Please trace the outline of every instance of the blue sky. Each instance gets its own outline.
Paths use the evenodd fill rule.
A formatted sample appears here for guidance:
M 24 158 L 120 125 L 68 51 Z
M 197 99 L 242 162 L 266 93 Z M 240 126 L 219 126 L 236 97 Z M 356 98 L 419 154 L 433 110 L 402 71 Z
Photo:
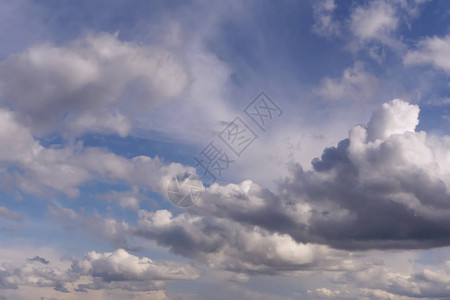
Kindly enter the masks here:
M 0 299 L 172 299 L 443 299 L 450 297 L 447 286 L 450 282 L 450 64 L 450 4 L 446 1 L 409 0 L 339 1 L 59 1 L 4 0 L 0 4 Z M 174 176 L 197 172 L 206 187 L 195 205 L 185 208 L 176 207 L 168 198 L 168 186 Z M 212 184 L 202 177 L 195 160 L 211 142 L 234 162 Z M 227 145 L 223 137 L 237 116 L 258 136 L 238 157 Z M 263 91 L 280 109 L 261 129 L 243 110 Z

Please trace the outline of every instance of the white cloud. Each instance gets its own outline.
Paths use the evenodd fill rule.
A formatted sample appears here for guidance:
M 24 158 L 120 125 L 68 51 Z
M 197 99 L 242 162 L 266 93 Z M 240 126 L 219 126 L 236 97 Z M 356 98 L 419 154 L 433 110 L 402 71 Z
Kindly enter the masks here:
M 122 180 L 126 182 L 132 187 L 137 187 L 158 192 L 163 191 L 170 177 L 184 170 L 190 170 L 181 165 L 174 163 L 166 165 L 157 157 L 153 158 L 146 156 L 138 156 L 128 159 L 97 148 L 83 148 L 82 144 L 68 145 L 63 148 L 44 148 L 38 141 L 34 139 L 30 131 L 16 120 L 16 115 L 12 112 L 0 108 L 0 165 L 13 165 L 24 171 L 10 174 L 15 185 L 25 192 L 36 195 L 41 196 L 53 191 L 59 191 L 73 197 L 78 195 L 78 188 L 82 183 L 95 179 L 102 180 L 108 182 Z M 2 173 L 7 173 L 7 169 L 3 169 Z
M 313 31 L 320 35 L 328 36 L 339 35 L 340 33 L 340 23 L 334 20 L 334 12 L 337 6 L 334 0 L 325 0 L 319 1 L 314 2 L 313 7 L 315 22 L 313 26 Z
M 327 99 L 336 100 L 347 99 L 363 101 L 366 100 L 371 99 L 376 95 L 379 84 L 379 81 L 376 76 L 366 71 L 362 62 L 357 61 L 352 68 L 345 69 L 341 78 L 331 78 L 327 77 L 322 80 L 320 87 L 315 90 L 316 93 Z
M 272 274 L 293 274 L 298 271 L 325 269 L 340 269 L 353 268 L 357 266 L 346 265 L 346 254 L 331 250 L 324 246 L 296 242 L 289 235 L 274 233 L 256 225 L 247 225 L 244 220 L 233 220 L 232 216 L 221 215 L 217 212 L 200 216 L 184 213 L 174 217 L 168 210 L 159 210 L 155 212 L 140 210 L 138 226 L 136 233 L 140 236 L 156 240 L 160 245 L 169 247 L 172 252 L 207 263 L 210 267 L 229 270 L 237 272 Z M 232 191 L 238 187 L 228 186 L 223 188 L 229 192 L 225 195 L 212 194 L 205 201 L 215 201 L 216 205 L 225 204 L 225 198 L 230 200 L 238 196 Z M 252 204 L 248 203 L 247 209 L 258 209 Z M 239 205 L 235 210 L 244 210 Z
M 352 12 L 351 19 L 351 29 L 354 35 L 364 40 L 374 39 L 383 40 L 394 32 L 398 25 L 398 19 L 395 8 L 390 3 L 383 1 L 373 1 L 367 6 L 359 6 Z
M 416 127 L 419 123 L 419 118 L 418 120 L 420 110 L 418 106 L 411 105 L 399 99 L 395 99 L 390 102 L 382 105 L 381 109 L 374 113 L 370 121 L 367 126 L 367 139 L 372 142 L 377 139 L 381 140 L 385 140 L 392 135 L 397 134 L 403 134 L 407 132 L 414 132 Z
M 326 267 L 339 268 L 333 259 L 326 263 L 318 255 L 332 250 L 316 244 L 322 244 L 335 248 L 355 249 L 390 248 L 426 248 L 449 245 L 448 236 L 450 229 L 449 217 L 450 161 L 449 138 L 428 136 L 425 132 L 414 131 L 418 123 L 419 107 L 397 99 L 384 104 L 372 117 L 367 126 L 356 126 L 349 132 L 349 138 L 341 141 L 338 146 L 325 149 L 322 157 L 312 162 L 313 170 L 305 171 L 297 165 L 292 175 L 280 183 L 276 194 L 249 181 L 245 181 L 238 185 L 212 185 L 204 193 L 201 200 L 187 211 L 174 217 L 170 212 L 162 210 L 155 212 L 140 211 L 137 234 L 155 240 L 175 253 L 207 262 L 211 265 L 233 270 L 246 270 L 250 272 L 281 272 Z M 331 252 L 330 257 L 340 257 L 341 252 Z
M 432 65 L 434 68 L 439 69 L 444 71 L 448 74 L 450 74 L 450 59 L 448 53 L 450 53 L 450 34 L 442 38 L 438 37 L 430 37 L 420 41 L 417 46 L 418 50 L 412 50 L 407 52 L 403 59 L 405 65 Z
M 403 38 L 399 34 L 399 29 L 403 24 L 411 28 L 411 22 L 420 14 L 420 7 L 427 1 L 407 1 L 403 0 L 391 1 L 380 0 L 378 1 L 370 1 L 362 3 L 356 3 L 350 7 L 350 15 L 347 20 L 340 21 L 332 14 L 337 5 L 331 5 L 332 1 L 323 2 L 314 5 L 315 9 L 316 21 L 314 28 L 316 33 L 324 35 L 329 35 L 333 34 L 349 39 L 345 48 L 355 53 L 360 51 L 364 51 L 372 58 L 380 63 L 385 59 L 387 47 L 400 55 L 404 53 L 406 46 L 403 42 Z
M 124 250 L 119 249 L 112 253 L 96 253 L 95 251 L 85 254 L 83 258 L 73 262 L 72 267 L 72 271 L 82 276 L 89 276 L 95 278 L 91 284 L 83 284 L 79 285 L 79 289 L 88 289 L 119 288 L 134 291 L 134 290 L 141 291 L 160 289 L 164 287 L 164 280 L 192 280 L 198 278 L 197 270 L 188 265 L 183 265 L 172 262 L 154 262 L 148 258 L 140 258 L 130 254 Z
M 151 291 L 164 289 L 166 280 L 193 280 L 198 278 L 198 273 L 192 266 L 168 261 L 153 261 L 145 256 L 141 258 L 133 255 L 122 249 L 109 253 L 98 253 L 94 251 L 85 254 L 81 259 L 73 258 L 71 265 L 58 263 L 56 266 L 52 261 L 44 263 L 41 261 L 29 259 L 25 262 L 0 262 L 0 290 L 16 289 L 26 287 L 52 288 L 59 292 L 65 293 L 64 297 L 72 298 L 73 291 L 101 290 L 109 289 L 133 291 Z M 89 297 L 92 292 L 88 292 Z
M 182 60 L 174 51 L 155 46 L 145 46 L 119 40 L 117 35 L 104 34 L 91 35 L 62 46 L 56 46 L 49 44 L 39 44 L 31 47 L 24 52 L 10 56 L 0 64 L 0 94 L 3 104 L 15 110 L 23 123 L 30 127 L 34 134 L 43 135 L 56 131 L 65 135 L 69 133 L 78 134 L 85 132 L 116 132 L 124 137 L 130 130 L 130 115 L 135 111 L 148 112 L 156 106 L 180 95 L 188 84 L 188 75 Z
M 28 262 L 17 265 L 4 262 L 0 264 L 0 289 L 15 289 L 19 286 L 26 285 L 24 286 L 45 287 L 52 287 L 62 292 L 69 292 L 65 287 L 66 283 L 74 281 L 78 279 L 77 275 L 59 268 L 46 265 L 39 262 Z

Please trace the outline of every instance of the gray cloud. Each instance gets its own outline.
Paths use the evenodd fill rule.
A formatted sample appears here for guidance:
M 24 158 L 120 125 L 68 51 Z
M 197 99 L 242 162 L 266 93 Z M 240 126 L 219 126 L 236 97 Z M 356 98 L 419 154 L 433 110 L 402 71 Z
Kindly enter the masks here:
M 78 285 L 78 290 L 95 289 L 113 289 L 118 288 L 133 291 L 146 291 L 163 289 L 165 280 L 190 280 L 198 278 L 198 274 L 196 270 L 188 265 L 183 265 L 173 262 L 154 262 L 147 258 L 139 258 L 130 254 L 124 250 L 120 249 L 112 253 L 100 253 L 92 252 L 88 253 L 81 259 L 74 261 L 71 268 L 74 272 L 83 276 L 90 276 L 94 279 L 92 283 Z
M 227 218 L 207 216 L 194 216 L 187 214 L 181 214 L 175 217 L 168 210 L 159 210 L 155 212 L 149 212 L 141 210 L 139 214 L 138 228 L 136 234 L 147 238 L 156 240 L 159 244 L 170 248 L 172 252 L 204 262 L 210 266 L 230 270 L 235 272 L 273 274 L 292 274 L 300 270 L 313 270 L 361 268 L 357 265 L 346 265 L 348 253 L 332 250 L 325 246 L 296 242 L 289 235 L 271 232 L 261 227 L 235 221 Z
M 128 159 L 98 148 L 83 148 L 83 144 L 69 145 L 57 149 L 42 146 L 38 140 L 34 138 L 30 130 L 17 121 L 17 115 L 13 112 L 0 108 L 0 126 L 9 129 L 0 131 L 0 166 L 7 166 L 14 165 L 20 172 L 9 172 L 6 168 L 0 169 L 0 175 L 8 179 L 13 187 L 20 189 L 27 193 L 39 196 L 47 196 L 57 191 L 62 192 L 73 197 L 78 196 L 78 186 L 94 178 L 103 181 L 125 180 L 130 186 L 160 192 L 162 187 L 169 178 L 184 169 L 190 169 L 176 163 L 165 165 L 159 157 L 138 156 Z M 12 218 L 18 220 L 18 216 L 11 214 L 4 207 L 0 212 L 1 216 Z
M 86 291 L 90 289 L 119 289 L 131 291 L 147 291 L 164 289 L 164 282 L 168 280 L 192 280 L 198 278 L 198 272 L 190 265 L 167 261 L 159 261 L 155 262 L 148 258 L 134 256 L 121 248 L 111 253 L 98 253 L 94 251 L 85 254 L 81 259 L 73 258 L 70 267 L 66 268 L 56 267 L 46 260 L 37 256 L 22 264 L 0 263 L 0 289 L 16 289 L 21 286 L 50 287 L 59 292 L 70 293 L 69 286 L 75 286 L 74 291 Z
M 20 286 L 48 287 L 52 287 L 56 290 L 66 292 L 65 284 L 74 281 L 78 279 L 78 275 L 72 272 L 44 264 L 29 262 L 17 265 L 4 262 L 0 264 L 0 289 L 16 289 Z
M 356 126 L 349 132 L 349 138 L 342 140 L 337 146 L 325 149 L 322 156 L 312 162 L 313 170 L 305 171 L 299 166 L 293 166 L 293 175 L 281 182 L 276 193 L 260 187 L 250 181 L 222 186 L 215 184 L 208 188 L 199 203 L 176 217 L 164 210 L 153 212 L 140 211 L 136 234 L 155 240 L 177 254 L 198 259 L 212 265 L 239 272 L 258 273 L 274 273 L 304 270 L 335 269 L 348 268 L 345 264 L 340 264 L 348 253 L 332 250 L 327 247 L 350 250 L 430 248 L 450 244 L 450 210 L 449 198 L 450 175 L 449 150 L 444 138 L 432 137 L 423 132 L 415 132 L 419 111 L 418 107 L 399 100 L 394 100 L 383 105 L 373 116 L 367 126 Z M 356 268 L 363 267 L 357 264 L 349 268 Z
M 90 216 L 76 213 L 75 211 L 66 208 L 60 209 L 50 208 L 49 213 L 65 230 L 70 231 L 82 229 L 92 237 L 106 241 L 115 247 L 128 249 L 127 233 L 131 233 L 134 229 L 125 222 L 120 222 L 111 218 L 103 218 L 97 214 Z
M 77 135 L 86 132 L 117 133 L 122 136 L 128 135 L 132 125 L 128 115 L 134 113 L 131 108 L 141 111 L 149 111 L 159 104 L 179 96 L 187 85 L 188 76 L 181 59 L 174 51 L 154 46 L 144 46 L 120 41 L 117 35 L 106 34 L 90 35 L 62 46 L 57 46 L 47 43 L 34 45 L 24 52 L 10 56 L 0 64 L 0 96 L 4 105 L 15 110 L 23 124 L 32 129 L 34 135 L 44 135 L 57 131 L 61 134 Z
M 445 261 L 442 265 L 436 266 L 421 266 L 422 271 L 414 271 L 411 267 L 407 268 L 396 268 L 384 263 L 370 265 L 365 269 L 360 271 L 344 272 L 333 275 L 329 273 L 324 275 L 333 282 L 333 287 L 323 287 L 309 290 L 306 299 L 354 299 L 365 297 L 364 299 L 409 299 L 445 299 L 450 297 L 450 293 L 447 287 L 450 281 L 448 273 L 449 269 L 449 262 Z
M 48 265 L 50 262 L 44 258 L 37 256 L 34 257 L 27 260 L 31 262 L 39 262 L 43 264 Z
M 311 212 L 308 227 L 302 234 L 290 233 L 299 240 L 306 239 L 317 242 L 325 243 L 334 247 L 350 249 L 359 248 L 425 248 L 448 245 L 450 233 L 449 211 L 450 187 L 448 155 L 449 151 L 446 145 L 428 138 L 425 132 L 414 132 L 419 111 L 417 107 L 395 99 L 376 112 L 367 127 L 358 126 L 352 129 L 349 139 L 344 140 L 336 147 L 326 149 L 321 158 L 313 161 L 314 170 L 305 172 L 299 167 L 294 176 L 283 185 L 291 202 L 300 199 L 310 206 Z

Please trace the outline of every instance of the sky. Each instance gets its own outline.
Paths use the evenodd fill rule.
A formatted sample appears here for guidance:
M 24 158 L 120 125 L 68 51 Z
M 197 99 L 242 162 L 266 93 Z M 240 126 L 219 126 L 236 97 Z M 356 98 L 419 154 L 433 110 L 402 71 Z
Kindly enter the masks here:
M 286 299 L 354 299 L 369 300 L 450 299 L 450 2 L 442 0 L 306 1 L 248 1 L 0 0 L 0 300 L 155 299 L 159 300 Z M 182 194 L 184 205 L 172 196 Z

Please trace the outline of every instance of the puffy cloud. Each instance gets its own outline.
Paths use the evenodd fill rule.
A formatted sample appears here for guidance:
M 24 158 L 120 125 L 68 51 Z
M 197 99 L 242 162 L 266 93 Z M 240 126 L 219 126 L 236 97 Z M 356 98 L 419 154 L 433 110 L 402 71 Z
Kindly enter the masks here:
M 395 99 L 390 102 L 382 105 L 381 109 L 374 113 L 367 126 L 367 141 L 372 142 L 376 140 L 385 140 L 395 134 L 403 134 L 407 132 L 414 132 L 416 127 L 419 123 L 418 119 L 420 110 L 418 106 L 411 105 L 399 99 Z
M 319 88 L 317 88 L 315 92 L 326 99 L 337 100 L 346 99 L 359 100 L 363 99 L 364 100 L 372 99 L 376 94 L 379 83 L 377 77 L 366 71 L 362 62 L 356 62 L 352 68 L 348 68 L 344 70 L 341 78 L 331 78 L 327 77 L 322 80 Z
M 383 105 L 372 117 L 366 126 L 356 126 L 351 130 L 347 139 L 341 141 L 338 146 L 325 149 L 322 156 L 312 162 L 313 170 L 305 171 L 299 166 L 294 167 L 293 175 L 279 184 L 279 190 L 274 193 L 249 181 L 223 186 L 214 184 L 205 191 L 200 201 L 184 213 L 174 216 L 169 211 L 161 210 L 154 212 L 140 211 L 136 234 L 155 240 L 177 254 L 198 259 L 210 265 L 241 272 L 279 273 L 302 270 L 333 269 L 357 269 L 362 267 L 360 263 L 344 259 L 351 253 L 332 250 L 327 247 L 348 249 L 395 248 L 426 248 L 449 245 L 450 224 L 449 220 L 450 178 L 450 155 L 448 138 L 430 137 L 424 132 L 416 132 L 419 110 L 418 106 L 396 99 Z
M 199 260 L 206 263 L 211 267 L 225 269 L 237 272 L 274 274 L 287 274 L 302 270 L 359 268 L 359 266 L 348 264 L 347 254 L 331 250 L 324 246 L 296 242 L 287 234 L 273 233 L 259 226 L 246 224 L 223 216 L 215 215 L 196 216 L 185 213 L 174 217 L 168 210 L 159 210 L 155 212 L 140 210 L 137 234 L 157 241 L 160 245 L 168 247 L 174 253 Z
M 0 289 L 16 289 L 20 286 L 49 287 L 52 287 L 61 292 L 68 292 L 65 286 L 67 282 L 72 282 L 78 279 L 77 275 L 71 272 L 54 267 L 34 261 L 30 261 L 17 265 L 4 262 L 0 263 Z
M 359 6 L 352 12 L 351 19 L 351 29 L 356 36 L 364 40 L 371 39 L 380 39 L 391 34 L 398 26 L 398 20 L 395 9 L 390 3 L 383 1 L 374 1 L 366 6 Z
M 313 240 L 318 241 L 337 247 L 348 248 L 366 248 L 379 247 L 398 248 L 421 247 L 425 248 L 449 244 L 448 235 L 450 228 L 448 220 L 450 191 L 449 149 L 445 139 L 428 138 L 426 132 L 414 132 L 419 111 L 417 106 L 408 104 L 399 100 L 392 100 L 374 114 L 367 127 L 357 126 L 350 131 L 349 138 L 342 141 L 335 147 L 326 149 L 321 158 L 313 161 L 314 171 L 304 172 L 299 168 L 294 177 L 283 186 L 290 201 L 304 201 L 312 207 L 307 230 L 302 231 Z M 305 239 L 305 235 L 291 232 L 299 240 Z
M 418 43 L 417 50 L 412 50 L 407 52 L 403 59 L 404 63 L 407 65 L 431 65 L 437 69 L 440 69 L 444 71 L 448 74 L 450 74 L 450 59 L 448 55 L 450 51 L 450 34 L 442 38 L 438 37 L 430 37 L 426 38 Z
M 129 115 L 136 111 L 148 111 L 163 102 L 178 97 L 188 84 L 188 76 L 181 58 L 174 51 L 155 46 L 145 46 L 119 40 L 118 35 L 105 34 L 91 35 L 62 46 L 47 44 L 34 45 L 22 53 L 9 56 L 0 66 L 0 94 L 3 104 L 17 111 L 21 121 L 32 129 L 34 134 L 43 135 L 53 132 L 79 134 L 85 132 L 115 132 L 123 136 L 127 134 L 131 128 Z
M 85 276 L 90 276 L 94 278 L 94 282 L 90 284 L 83 284 L 78 287 L 82 289 L 96 289 L 108 287 L 113 288 L 120 288 L 130 290 L 150 290 L 159 289 L 164 286 L 163 280 L 190 280 L 198 278 L 197 271 L 192 267 L 172 262 L 154 262 L 147 258 L 140 258 L 130 254 L 124 250 L 119 249 L 112 253 L 101 253 L 91 252 L 86 254 L 82 259 L 74 261 L 72 265 L 72 270 L 78 274 Z
M 131 186 L 161 192 L 168 178 L 184 170 L 190 169 L 175 163 L 166 165 L 158 157 L 138 156 L 128 159 L 109 152 L 103 149 L 83 147 L 81 143 L 67 145 L 61 148 L 45 147 L 41 145 L 39 141 L 35 139 L 29 130 L 18 122 L 17 116 L 12 112 L 0 108 L 0 166 L 4 166 L 0 171 L 4 176 L 8 175 L 15 186 L 28 193 L 40 196 L 56 191 L 62 192 L 73 197 L 78 195 L 78 188 L 82 183 L 95 179 L 105 181 L 125 181 Z M 15 166 L 20 172 L 9 171 L 6 166 Z
M 402 38 L 396 34 L 401 24 L 410 25 L 411 20 L 418 16 L 420 7 L 426 1 L 382 1 L 371 1 L 365 4 L 356 7 L 352 10 L 349 22 L 349 29 L 355 38 L 350 45 L 350 49 L 357 50 L 367 50 L 369 55 L 376 60 L 381 63 L 385 56 L 384 47 L 387 46 L 399 53 L 403 53 L 406 47 L 403 43 Z
M 59 292 L 71 293 L 72 286 L 74 291 L 81 291 L 105 289 L 118 289 L 132 291 L 147 291 L 164 289 L 164 282 L 168 280 L 192 280 L 198 278 L 198 273 L 192 266 L 168 261 L 161 261 L 155 262 L 148 258 L 134 256 L 121 248 L 111 253 L 98 253 L 94 251 L 87 253 L 80 259 L 74 258 L 71 265 L 66 267 L 57 267 L 44 259 L 44 264 L 42 258 L 37 256 L 24 263 L 0 263 L 0 289 L 16 289 L 20 286 L 50 287 Z
M 313 7 L 315 22 L 313 27 L 313 31 L 320 35 L 329 36 L 338 36 L 349 41 L 345 48 L 353 52 L 364 51 L 372 58 L 380 63 L 382 63 L 386 56 L 386 46 L 400 54 L 405 52 L 406 46 L 403 42 L 402 38 L 398 36 L 398 30 L 402 24 L 411 27 L 411 21 L 419 15 L 420 8 L 426 1 L 389 1 L 381 0 L 379 1 L 370 1 L 362 3 L 358 3 L 349 7 L 349 17 L 343 21 L 335 15 L 336 7 L 341 4 L 334 1 L 316 1 Z M 348 9 L 345 5 L 341 9 Z

